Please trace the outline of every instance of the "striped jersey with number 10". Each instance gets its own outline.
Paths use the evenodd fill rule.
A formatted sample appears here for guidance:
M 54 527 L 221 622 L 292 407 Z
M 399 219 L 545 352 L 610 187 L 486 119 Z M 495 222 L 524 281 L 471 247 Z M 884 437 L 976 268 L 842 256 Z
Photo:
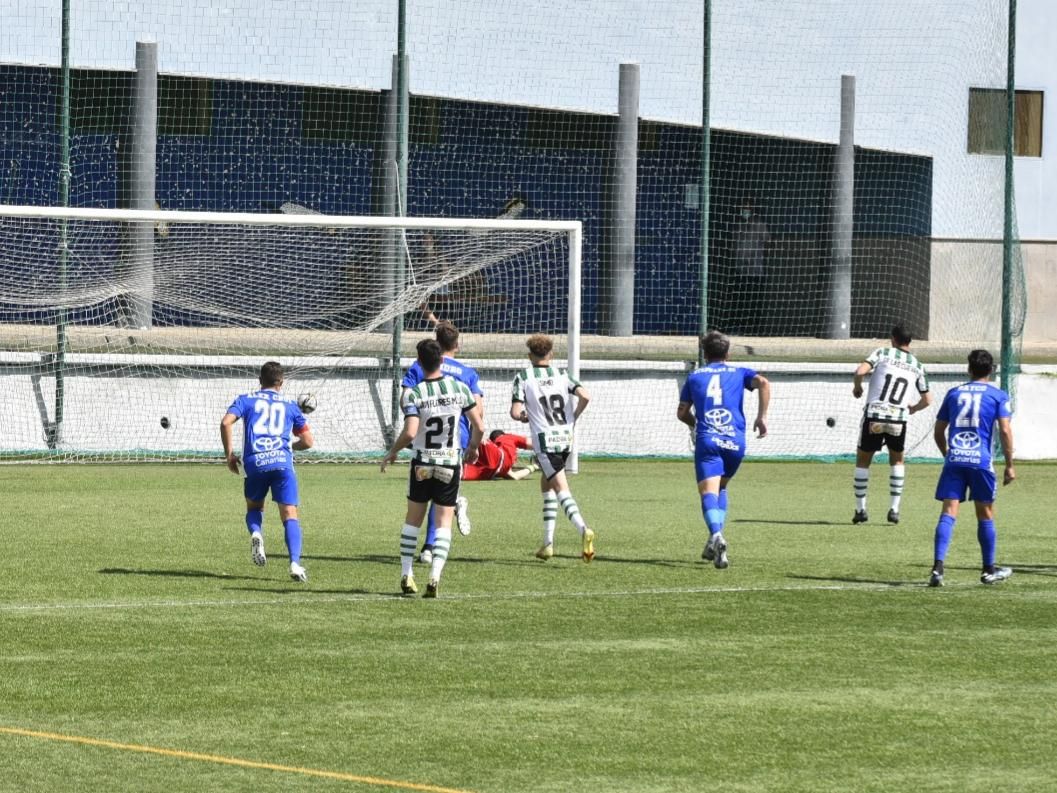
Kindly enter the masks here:
M 921 395 L 928 392 L 929 387 L 924 367 L 912 353 L 893 347 L 876 349 L 866 360 L 873 368 L 870 378 L 867 396 L 866 415 L 868 419 L 905 422 L 909 416 L 909 407 L 918 401 Z
M 556 453 L 569 451 L 572 443 L 574 416 L 573 392 L 581 385 L 562 368 L 551 366 L 529 366 L 515 375 L 512 401 L 525 403 L 531 430 L 537 451 Z
M 416 416 L 420 419 L 416 435 L 412 440 L 411 447 L 416 460 L 434 465 L 460 466 L 462 459 L 459 425 L 462 414 L 476 406 L 476 401 L 468 386 L 449 376 L 424 380 L 414 387 L 406 390 L 400 402 L 404 416 Z

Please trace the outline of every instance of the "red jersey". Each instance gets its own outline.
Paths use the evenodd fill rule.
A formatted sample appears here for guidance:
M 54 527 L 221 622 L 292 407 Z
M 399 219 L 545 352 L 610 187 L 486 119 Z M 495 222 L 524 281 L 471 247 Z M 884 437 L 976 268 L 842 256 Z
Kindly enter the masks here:
M 503 434 L 495 441 L 485 440 L 480 444 L 477 462 L 464 464 L 461 479 L 465 481 L 483 480 L 499 478 L 505 476 L 516 462 L 518 449 L 526 449 L 531 448 L 527 438 L 523 436 L 514 434 Z

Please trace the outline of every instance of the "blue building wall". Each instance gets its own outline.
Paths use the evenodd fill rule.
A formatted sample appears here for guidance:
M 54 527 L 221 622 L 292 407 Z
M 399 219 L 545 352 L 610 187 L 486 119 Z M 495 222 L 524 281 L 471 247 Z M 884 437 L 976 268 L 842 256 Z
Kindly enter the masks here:
M 323 129 L 306 121 L 313 88 L 213 79 L 198 128 L 169 133 L 182 119 L 163 121 L 158 143 L 157 198 L 164 209 L 275 212 L 285 201 L 336 214 L 370 214 L 379 95 L 341 91 L 356 100 L 354 129 Z M 414 99 L 413 109 L 407 210 L 414 216 L 493 217 L 515 195 L 526 201 L 525 218 L 582 220 L 584 224 L 584 331 L 594 331 L 604 216 L 604 181 L 612 117 L 457 101 Z M 713 130 L 710 231 L 710 316 L 716 326 L 731 328 L 732 252 L 739 206 L 748 198 L 770 229 L 767 286 L 756 299 L 765 318 L 752 332 L 811 336 L 825 325 L 821 314 L 826 283 L 833 145 Z M 895 312 L 905 312 L 908 289 L 919 295 L 908 319 L 927 337 L 932 164 L 929 158 L 859 149 L 856 166 L 854 335 L 883 335 Z M 700 130 L 650 122 L 641 127 L 634 325 L 636 334 L 693 334 L 699 328 L 700 214 L 688 197 L 700 178 Z M 58 76 L 54 69 L 0 65 L 0 204 L 58 204 L 59 151 Z M 78 73 L 74 88 L 72 206 L 120 207 L 131 73 Z M 518 300 L 541 299 L 523 288 Z M 84 322 L 104 312 L 81 312 Z M 33 318 L 49 322 L 47 311 Z

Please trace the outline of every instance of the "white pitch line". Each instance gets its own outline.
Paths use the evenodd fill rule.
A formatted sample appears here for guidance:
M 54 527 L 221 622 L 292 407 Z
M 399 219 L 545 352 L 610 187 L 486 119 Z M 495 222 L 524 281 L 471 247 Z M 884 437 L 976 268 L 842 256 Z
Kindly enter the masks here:
M 611 591 L 464 593 L 443 594 L 441 602 L 498 601 L 516 599 L 620 598 L 704 594 L 726 594 L 847 591 L 874 592 L 926 588 L 924 583 L 909 582 L 900 584 L 867 583 L 800 586 L 720 587 L 654 588 L 635 590 Z M 405 603 L 414 599 L 397 595 L 373 594 L 356 594 L 313 597 L 310 589 L 300 592 L 292 590 L 289 597 L 262 599 L 168 600 L 158 601 L 0 604 L 0 613 L 94 610 L 137 610 L 175 608 L 196 608 L 289 605 L 307 605 L 355 602 L 380 603 Z M 961 588 L 958 583 L 945 588 Z

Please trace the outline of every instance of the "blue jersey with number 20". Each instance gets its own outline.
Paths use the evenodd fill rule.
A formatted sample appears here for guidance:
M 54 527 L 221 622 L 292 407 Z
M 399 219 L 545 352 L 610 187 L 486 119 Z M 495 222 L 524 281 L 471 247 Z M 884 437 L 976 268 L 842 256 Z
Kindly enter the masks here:
M 226 412 L 243 419 L 244 429 L 243 462 L 247 476 L 294 466 L 291 448 L 291 434 L 300 434 L 308 424 L 295 400 L 286 398 L 274 390 L 265 389 L 238 396 Z
M 689 375 L 681 391 L 680 401 L 693 404 L 696 420 L 696 435 L 698 440 L 711 436 L 726 436 L 743 440 L 747 423 L 743 411 L 744 390 L 753 390 L 752 381 L 758 374 L 750 368 L 730 365 L 726 363 L 711 363 L 696 370 Z
M 937 415 L 937 420 L 949 422 L 947 430 L 948 449 L 946 463 L 951 465 L 992 470 L 991 450 L 994 425 L 999 418 L 1011 418 L 1010 395 L 990 383 L 975 381 L 952 388 L 945 397 Z

